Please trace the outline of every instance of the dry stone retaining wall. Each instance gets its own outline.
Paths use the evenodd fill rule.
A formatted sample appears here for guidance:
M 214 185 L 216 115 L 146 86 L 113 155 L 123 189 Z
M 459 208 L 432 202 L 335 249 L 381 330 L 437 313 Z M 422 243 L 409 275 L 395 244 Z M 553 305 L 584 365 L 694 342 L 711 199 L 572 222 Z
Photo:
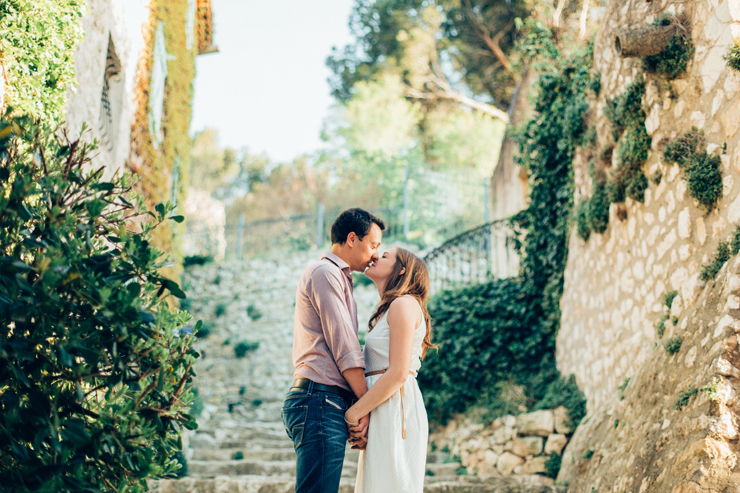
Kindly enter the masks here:
M 740 42 L 738 0 L 704 0 L 692 2 L 662 1 L 645 2 L 632 0 L 628 2 L 609 1 L 594 48 L 594 71 L 600 73 L 603 87 L 590 116 L 597 129 L 601 147 L 606 145 L 611 128 L 603 113 L 606 101 L 622 93 L 630 82 L 643 70 L 640 59 L 620 59 L 613 49 L 615 29 L 633 27 L 652 21 L 664 12 L 687 15 L 691 22 L 691 36 L 696 46 L 696 54 L 685 75 L 670 83 L 648 74 L 643 104 L 647 114 L 646 128 L 652 139 L 652 149 L 645 167 L 647 177 L 662 172 L 660 185 L 651 184 L 645 193 L 644 204 L 626 199 L 626 220 L 619 220 L 617 206 L 612 204 L 608 228 L 603 235 L 593 234 L 586 243 L 572 232 L 562 303 L 561 327 L 557 340 L 557 365 L 564 374 L 574 373 L 587 396 L 592 410 L 612 403 L 618 385 L 651 357 L 657 336 L 654 325 L 662 314 L 661 297 L 670 290 L 679 291 L 671 311 L 678 316 L 695 303 L 703 287 L 699 274 L 701 266 L 709 261 L 721 239 L 727 239 L 740 220 L 740 74 L 729 69 L 722 58 L 735 37 Z M 660 145 L 690 130 L 692 124 L 705 132 L 709 152 L 721 155 L 724 193 L 716 209 L 707 215 L 689 195 L 679 166 L 661 163 Z M 574 163 L 578 201 L 590 195 L 587 158 L 579 154 Z
M 565 374 L 574 373 L 588 400 L 588 413 L 565 450 L 559 480 L 570 484 L 569 491 L 578 493 L 609 492 L 649 493 L 740 492 L 737 391 L 740 387 L 740 354 L 737 350 L 740 327 L 740 260 L 732 258 L 712 281 L 700 281 L 700 268 L 711 261 L 720 241 L 730 239 L 740 221 L 740 74 L 729 69 L 722 58 L 732 43 L 740 41 L 740 3 L 736 0 L 699 0 L 691 2 L 663 0 L 625 2 L 609 0 L 594 47 L 594 71 L 601 74 L 602 88 L 591 114 L 591 124 L 596 126 L 600 148 L 606 147 L 611 129 L 603 113 L 607 100 L 623 93 L 627 85 L 644 71 L 640 59 L 620 59 L 613 48 L 616 29 L 642 26 L 664 13 L 686 16 L 696 51 L 686 74 L 671 82 L 647 73 L 643 104 L 647 117 L 645 125 L 653 145 L 644 169 L 647 176 L 663 175 L 658 185 L 651 181 L 642 204 L 628 198 L 624 205 L 611 205 L 608 229 L 585 242 L 572 231 L 561 306 L 562 316 L 556 351 L 558 369 Z M 708 214 L 690 197 L 680 167 L 661 162 L 663 145 L 690 130 L 694 125 L 705 133 L 708 152 L 720 156 L 724 196 Z M 577 203 L 591 194 L 587 155 L 579 154 L 574 161 Z M 667 310 L 670 314 L 663 337 L 659 338 L 655 325 Z M 681 348 L 671 356 L 664 346 L 672 338 L 681 338 Z M 669 310 L 662 306 L 662 297 L 672 289 L 678 292 Z

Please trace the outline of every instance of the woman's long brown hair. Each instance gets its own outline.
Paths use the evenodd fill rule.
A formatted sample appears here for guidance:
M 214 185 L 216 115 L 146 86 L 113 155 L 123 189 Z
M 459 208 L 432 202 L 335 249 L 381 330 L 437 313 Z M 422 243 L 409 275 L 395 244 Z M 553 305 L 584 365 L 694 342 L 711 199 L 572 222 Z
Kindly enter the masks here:
M 435 349 L 439 348 L 431 343 L 431 325 L 427 305 L 430 284 L 428 270 L 425 262 L 412 253 L 402 248 L 397 248 L 395 265 L 388 279 L 378 307 L 370 319 L 368 326 L 370 332 L 380 319 L 388 310 L 394 300 L 405 295 L 410 295 L 416 299 L 421 307 L 426 327 L 426 332 L 422 347 L 422 360 L 430 348 Z M 404 268 L 406 269 L 403 275 L 400 274 Z

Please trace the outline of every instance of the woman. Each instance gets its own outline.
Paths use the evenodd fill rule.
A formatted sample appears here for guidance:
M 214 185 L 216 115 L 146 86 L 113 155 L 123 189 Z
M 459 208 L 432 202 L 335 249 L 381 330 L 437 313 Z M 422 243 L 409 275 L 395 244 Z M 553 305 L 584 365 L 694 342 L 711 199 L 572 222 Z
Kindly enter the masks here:
M 355 493 L 423 492 L 428 432 L 428 421 L 421 394 L 415 378 L 428 348 L 435 348 L 430 341 L 431 328 L 426 306 L 429 293 L 429 276 L 425 263 L 406 249 L 392 248 L 364 272 L 377 286 L 381 300 L 377 309 L 369 321 L 369 332 L 365 341 L 364 352 L 368 392 L 344 414 L 351 432 L 360 419 L 370 413 L 370 421 L 366 447 L 360 454 Z M 363 444 L 353 441 L 360 449 Z

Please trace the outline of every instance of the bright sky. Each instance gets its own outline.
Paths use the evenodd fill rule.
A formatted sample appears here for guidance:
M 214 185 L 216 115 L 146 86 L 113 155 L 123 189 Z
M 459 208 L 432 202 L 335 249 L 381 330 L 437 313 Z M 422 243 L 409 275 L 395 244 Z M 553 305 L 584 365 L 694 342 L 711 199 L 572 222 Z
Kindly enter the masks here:
M 288 161 L 300 154 L 313 151 L 321 146 L 320 133 L 322 122 L 333 102 L 327 80 L 330 73 L 324 62 L 334 45 L 341 49 L 351 40 L 347 24 L 353 0 L 213 0 L 214 44 L 219 45 L 220 53 L 199 56 L 196 60 L 195 92 L 191 132 L 214 126 L 219 132 L 221 145 L 236 148 L 247 147 L 251 154 L 267 153 L 275 161 Z

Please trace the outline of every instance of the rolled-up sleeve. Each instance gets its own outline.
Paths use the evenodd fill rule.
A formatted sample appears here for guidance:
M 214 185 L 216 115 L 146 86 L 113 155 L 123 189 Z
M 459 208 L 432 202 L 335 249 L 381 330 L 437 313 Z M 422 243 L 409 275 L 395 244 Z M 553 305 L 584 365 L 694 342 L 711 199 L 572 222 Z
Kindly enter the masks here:
M 318 268 L 313 272 L 307 292 L 320 318 L 323 334 L 328 348 L 331 353 L 340 373 L 352 368 L 365 368 L 364 359 L 351 316 L 346 304 L 342 279 L 328 268 Z

